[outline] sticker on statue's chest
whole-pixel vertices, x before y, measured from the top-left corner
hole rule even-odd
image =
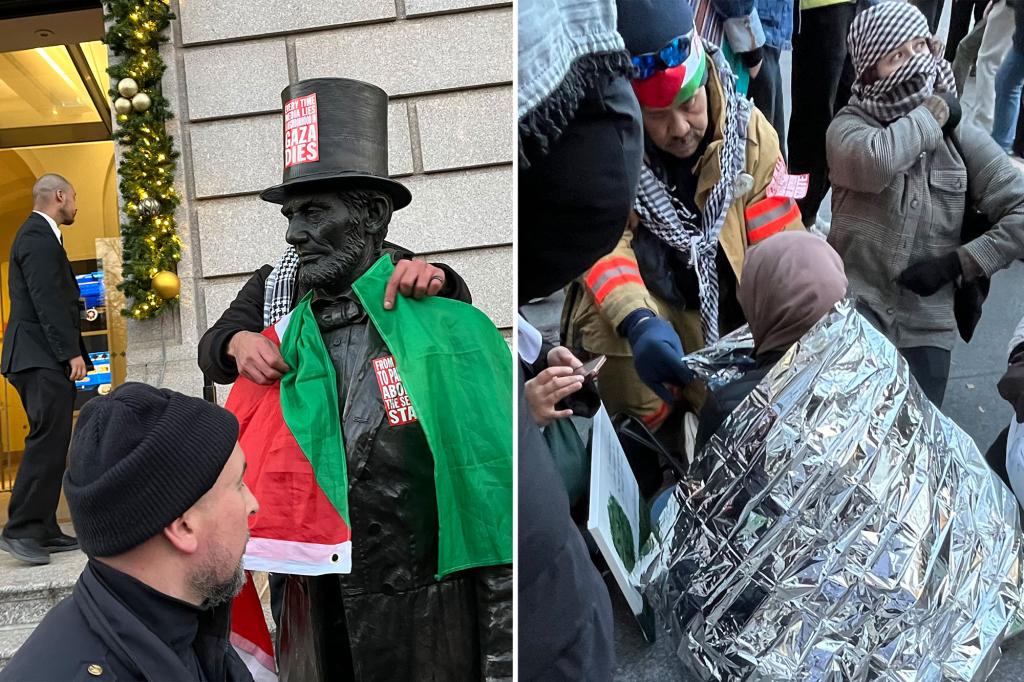
[[[391,354],[371,360],[381,394],[389,426],[399,426],[418,421],[410,399],[396,367],[394,358]]]

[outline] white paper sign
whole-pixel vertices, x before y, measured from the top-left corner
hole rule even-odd
[[[592,454],[589,515],[587,527],[609,566],[628,604],[635,615],[640,615],[644,608],[642,596],[628,577],[639,556],[640,510],[640,494],[638,485],[604,406],[593,418]]]

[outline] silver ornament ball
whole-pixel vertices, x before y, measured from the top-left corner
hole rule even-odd
[[[136,81],[131,78],[123,78],[118,82],[117,89],[122,96],[130,99],[136,95],[139,91],[139,87]]]
[[[117,114],[122,115],[129,114],[132,110],[132,102],[128,99],[119,96],[114,103],[114,108]]]
[[[149,197],[138,202],[141,215],[150,216],[155,215],[159,212],[161,207],[159,201],[153,197]]]
[[[131,102],[132,108],[137,112],[144,112],[150,108],[152,102],[150,97],[145,93],[141,93],[141,92],[132,97]]]

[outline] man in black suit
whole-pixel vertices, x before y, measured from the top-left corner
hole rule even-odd
[[[61,175],[47,174],[39,178],[33,188],[33,212],[18,231],[10,253],[9,295],[11,311],[0,359],[0,370],[17,391],[28,416],[30,428],[9,506],[9,520],[0,537],[0,547],[24,562],[37,565],[50,563],[49,553],[78,549],[77,539],[62,533],[55,518],[71,435],[76,388],[74,382],[85,377],[89,366],[80,331],[79,289],[65,250],[59,225],[72,225],[77,211],[75,190]]]

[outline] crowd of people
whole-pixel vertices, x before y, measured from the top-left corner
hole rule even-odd
[[[614,645],[607,591],[580,528],[578,485],[567,472],[558,424],[570,417],[590,417],[601,403],[611,414],[635,416],[663,447],[694,457],[790,348],[845,298],[898,350],[925,399],[940,409],[949,378],[952,349],[958,337],[971,340],[993,275],[1024,256],[1024,177],[1013,157],[1019,152],[1024,2],[954,0],[947,45],[936,35],[943,2],[818,0],[738,2],[642,0],[567,3],[556,0],[523,0],[519,7],[519,305],[565,290],[558,343],[543,343],[541,332],[520,316],[521,401],[519,423],[519,668],[522,679],[610,679]],[[747,324],[753,337],[753,357],[734,381],[711,390],[696,379],[686,357]],[[630,459],[646,504],[657,511],[676,477],[664,462],[646,464]],[[1021,341],[1015,337],[999,391],[1021,417]],[[793,41],[788,137],[778,60]],[[1007,485],[1005,431],[986,457]],[[831,223],[818,212],[831,190]]]

